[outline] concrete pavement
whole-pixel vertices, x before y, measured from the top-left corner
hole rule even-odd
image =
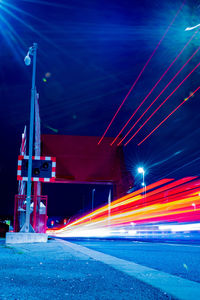
[[[45,243],[6,245],[4,239],[0,239],[0,300],[14,299],[25,300],[40,299],[88,299],[134,299],[138,300],[143,299],[176,299],[163,292],[144,283],[139,280],[111,267],[108,265],[91,258],[87,255],[73,249],[64,243],[57,240],[50,240]]]

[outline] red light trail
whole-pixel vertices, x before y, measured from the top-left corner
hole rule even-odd
[[[168,72],[180,56],[193,39],[197,33],[199,31],[197,30],[186,44],[180,52],[176,57],[165,71],[160,78],[153,87],[150,91],[137,108],[131,116],[118,134],[112,142],[111,145],[112,146],[117,139],[124,130],[129,123],[132,119],[139,109],[152,93],[156,87]],[[200,46],[193,54],[190,58],[179,71],[175,76],[171,82],[170,80],[170,82],[154,101],[151,105],[153,104],[164,91],[175,78],[193,57],[199,50]],[[124,137],[120,142],[118,145],[122,144],[121,143],[126,137],[129,133],[135,126],[142,117],[146,112],[145,112],[140,118],[133,126]],[[147,111],[149,108],[146,110]]]
[[[177,90],[185,81],[199,66],[200,64],[199,62],[194,69],[193,67],[193,69],[181,82],[170,94],[158,107],[148,118],[141,126],[133,135],[125,144],[125,147],[135,136],[144,126],[152,117],[164,104]]]
[[[140,237],[143,232],[153,238],[155,233],[161,231],[167,235],[170,229],[172,235],[179,231],[191,231],[200,229],[200,180],[196,177],[189,177],[168,183],[171,179],[166,179],[147,187],[146,197],[145,198],[141,190],[134,192],[114,201],[109,205],[104,206],[69,224],[59,229],[49,230],[49,234],[64,237],[110,237],[114,236],[133,237]]]
[[[117,145],[119,146],[124,140],[137,124],[146,113],[157,100],[163,93],[174,80],[179,74],[183,69],[189,62],[197,53],[200,49],[200,47],[197,48],[197,49],[187,61],[181,68],[173,77],[165,87],[154,100],[143,113],[133,125],[126,134]],[[130,118],[128,121],[131,120]],[[114,142],[113,140],[112,144]],[[128,125],[128,122],[127,123]]]
[[[165,122],[168,118],[180,108],[183,104],[197,92],[200,88],[199,86],[194,92],[192,92],[190,96],[182,101],[169,115],[165,118],[145,137],[138,145],[139,146],[150,136]]]
[[[108,125],[105,131],[99,141],[98,144],[100,144],[116,117],[127,99],[130,94],[146,68],[149,63],[156,52],[158,48],[162,42],[170,28],[179,14],[181,10],[184,5],[186,0],[184,0],[181,5],[173,19],[167,28],[164,34],[154,50],[147,61],[144,66],[140,72],[138,76],[131,87],[120,105],[117,110],[112,119]]]

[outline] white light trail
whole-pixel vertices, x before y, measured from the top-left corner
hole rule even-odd
[[[200,24],[197,25],[193,27],[188,27],[184,30],[187,31],[188,31],[198,28],[196,27],[200,27]]]

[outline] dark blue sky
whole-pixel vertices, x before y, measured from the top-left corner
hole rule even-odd
[[[13,214],[14,195],[17,187],[16,178],[17,161],[24,125],[29,125],[29,111],[31,80],[31,67],[25,67],[23,60],[28,48],[34,42],[38,42],[37,73],[37,86],[40,96],[40,108],[42,133],[101,136],[127,93],[181,5],[182,1],[163,0],[141,1],[124,1],[120,0],[102,1],[91,0],[79,1],[16,0],[12,1],[2,0],[0,4],[0,88],[1,112],[0,125],[1,145],[0,149],[1,209],[0,214]],[[200,136],[200,96],[199,92],[188,101],[139,147],[137,145],[153,128],[199,86],[200,67],[187,80],[125,148],[127,167],[135,175],[136,167],[143,163],[147,170],[146,175],[147,184],[164,177],[180,177],[200,174],[199,146]],[[107,136],[116,136],[131,115],[191,37],[194,31],[184,31],[186,27],[199,24],[200,1],[187,1],[154,56],[108,131]],[[124,133],[129,129],[160,92],[200,45],[200,35],[198,33],[132,120]],[[135,132],[153,111],[177,86],[199,62],[200,56],[198,52],[195,56],[163,94],[147,114],[135,128]],[[46,78],[45,73],[50,73],[50,77]]]

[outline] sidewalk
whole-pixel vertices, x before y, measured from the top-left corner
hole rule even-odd
[[[0,239],[0,300],[47,299],[76,299],[80,300],[105,299],[124,299],[128,300],[153,299],[173,299],[162,292],[139,281],[127,275],[91,258],[72,249],[58,240],[49,240],[48,243],[22,244],[7,246],[4,239]]]

